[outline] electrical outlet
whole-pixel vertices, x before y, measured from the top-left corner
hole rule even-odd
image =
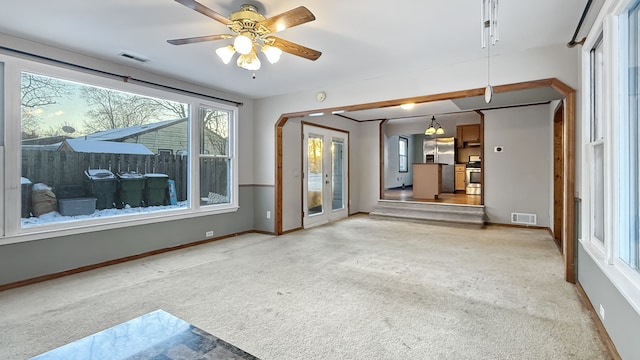
[[[205,235],[206,237],[210,237],[214,236],[214,232],[212,229],[211,231],[207,231]]]
[[[603,320],[604,322],[605,316],[605,310],[602,304],[600,304],[599,308],[599,312],[601,320]]]
[[[271,218],[271,212],[267,210],[266,213],[266,218],[269,219]]]

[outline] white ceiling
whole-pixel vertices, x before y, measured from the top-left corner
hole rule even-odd
[[[478,59],[486,56],[486,50],[480,49],[480,0],[397,0],[390,2],[362,0],[335,1],[317,0],[264,0],[260,2],[245,0],[199,0],[202,4],[224,15],[237,10],[242,3],[254,3],[265,16],[269,17],[302,5],[307,7],[316,16],[316,20],[278,33],[279,37],[320,51],[324,54],[315,62],[284,53],[279,63],[272,65],[264,60],[262,68],[256,72],[256,79],[252,79],[252,72],[239,68],[234,64],[224,65],[215,54],[215,49],[227,43],[220,41],[176,46],[166,43],[168,39],[226,33],[230,32],[225,26],[172,0],[58,0],[54,1],[26,0],[15,1],[3,0],[0,15],[0,33],[11,35],[184,80],[209,87],[255,98],[260,98],[308,89],[321,89],[329,84],[346,83]],[[566,44],[572,36],[587,0],[540,0],[534,1],[502,0],[500,4],[500,43],[490,50],[494,56],[554,44]],[[141,63],[119,57],[123,51],[149,58],[149,62]]]

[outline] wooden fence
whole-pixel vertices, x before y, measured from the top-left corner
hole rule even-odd
[[[152,173],[167,174],[168,178],[175,181],[178,201],[183,201],[187,199],[188,190],[188,157],[179,155],[142,155],[120,154],[63,152],[45,150],[22,149],[22,176],[28,179],[33,183],[43,183],[54,188],[61,185],[84,185],[87,179],[84,172],[88,169],[106,169],[111,171],[115,174],[133,171],[141,174]],[[200,161],[200,197],[207,197],[210,191],[226,196],[228,179],[227,160],[207,158]]]

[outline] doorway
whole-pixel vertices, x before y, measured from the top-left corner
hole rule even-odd
[[[348,165],[349,133],[333,129],[315,126],[308,124],[303,124],[303,147],[302,151],[303,157],[303,227],[308,228],[348,217],[349,182],[348,173]]]

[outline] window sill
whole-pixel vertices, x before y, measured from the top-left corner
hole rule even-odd
[[[604,274],[635,311],[640,315],[640,274],[631,269],[625,264],[619,260],[614,261],[614,264],[606,264],[603,256],[599,255],[599,250],[593,244],[580,240],[586,252],[593,260]]]
[[[193,209],[176,209],[156,212],[151,218],[149,215],[130,215],[114,216],[102,219],[69,221],[45,226],[39,226],[26,229],[21,229],[19,233],[14,235],[8,235],[0,237],[0,245],[6,245],[58,237],[74,235],[137,226],[177,220],[209,216],[227,213],[237,212],[240,207],[232,205],[213,209],[201,208],[197,211]]]

